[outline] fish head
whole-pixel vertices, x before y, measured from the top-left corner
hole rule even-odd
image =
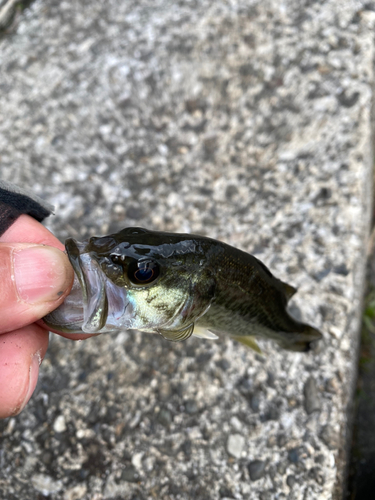
[[[102,237],[92,237],[82,243],[70,238],[66,242],[66,251],[75,272],[75,281],[71,292],[62,305],[43,319],[45,323],[52,331],[70,333],[101,333],[123,329],[135,329],[161,334],[170,340],[181,340],[192,333],[191,325],[208,310],[214,295],[215,283],[208,266],[206,252],[197,236],[149,231],[141,228],[127,228],[115,234]]]

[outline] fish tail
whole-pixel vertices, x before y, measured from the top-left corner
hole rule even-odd
[[[291,351],[300,352],[309,352],[316,341],[322,338],[321,332],[315,328],[307,324],[303,324],[304,329],[300,332],[294,335],[293,338],[287,341],[284,340],[280,345],[284,348]]]

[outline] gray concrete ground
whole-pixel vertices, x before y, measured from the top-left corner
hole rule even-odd
[[[372,163],[371,136],[375,3],[356,1],[337,2],[188,0],[84,1],[76,2],[36,0],[18,19],[16,27],[0,40],[0,177],[28,187],[56,206],[56,216],[46,223],[61,239],[107,233],[130,225],[205,234],[256,254],[277,276],[298,287],[291,311],[324,331],[324,340],[309,354],[282,353],[274,344],[262,342],[263,357],[224,337],[216,342],[192,339],[182,344],[171,344],[158,337],[130,331],[75,343],[53,336],[35,396],[20,416],[0,422],[0,497],[8,499],[199,499],[320,500],[341,498],[344,482],[351,400],[354,383],[369,214]]]

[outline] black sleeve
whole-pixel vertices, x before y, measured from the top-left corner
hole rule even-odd
[[[20,215],[27,214],[31,216],[40,222],[41,221],[52,213],[53,213],[53,206],[47,203],[37,196],[27,190],[21,188],[5,181],[0,181],[0,236],[11,226]]]

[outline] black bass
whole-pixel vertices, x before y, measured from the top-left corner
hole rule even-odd
[[[91,237],[88,241],[78,242],[71,238],[66,241],[66,250],[76,276],[72,291],[62,305],[43,319],[46,326],[52,331],[70,333],[101,333],[129,329],[135,329],[145,332],[158,333],[166,339],[175,342],[186,340],[193,334],[205,338],[217,338],[216,333],[228,334],[233,338],[257,350],[253,336],[275,339],[281,347],[294,351],[308,351],[311,343],[321,338],[321,334],[318,330],[291,317],[286,309],[288,300],[297,290],[274,277],[265,265],[254,256],[214,239],[196,235],[151,231],[140,228],[126,228],[115,234],[101,237]]]

